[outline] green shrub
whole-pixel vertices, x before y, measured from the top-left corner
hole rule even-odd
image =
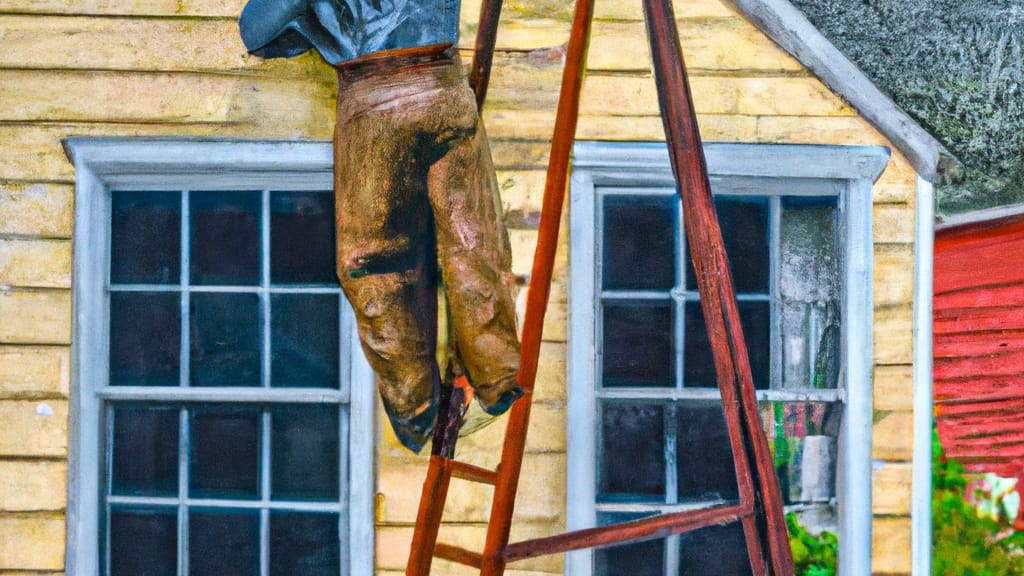
[[[1006,537],[998,537],[1002,526],[995,521],[981,517],[965,498],[967,480],[964,476],[963,466],[953,461],[946,460],[936,433],[933,433],[933,575],[938,576],[999,576],[1024,575],[1024,557],[1021,553],[1024,536],[1019,533]]]
[[[837,562],[838,540],[835,534],[827,531],[823,531],[817,535],[810,534],[797,520],[795,514],[790,513],[786,515],[786,522],[789,534],[789,541],[794,561],[795,571],[795,576],[835,576],[837,572]]]

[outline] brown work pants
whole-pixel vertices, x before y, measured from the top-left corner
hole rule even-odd
[[[335,152],[335,178],[337,233],[337,271],[344,290],[355,311],[363,349],[376,375],[385,410],[401,443],[418,452],[433,430],[441,381],[436,358],[438,323],[438,267],[448,303],[449,337],[457,352],[457,364],[467,377],[485,411],[502,413],[521,392],[515,382],[519,359],[510,267],[510,245],[503,225],[495,175],[486,137],[473,94],[463,75],[460,62],[439,47],[379,53],[338,68],[339,86]]]

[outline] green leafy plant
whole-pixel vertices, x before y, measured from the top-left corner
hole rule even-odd
[[[799,524],[795,514],[789,512],[786,516],[786,522],[789,535],[789,542],[793,557],[796,576],[835,576],[837,572],[837,562],[838,540],[834,532],[824,531],[817,535],[812,534]]]
[[[937,433],[933,433],[933,574],[937,576],[1024,576],[1024,557],[1021,546],[1024,541],[1024,535],[1018,533],[1003,537],[999,534],[1003,527],[996,521],[980,516],[973,506],[964,498],[968,482],[961,464],[946,459],[939,442]]]

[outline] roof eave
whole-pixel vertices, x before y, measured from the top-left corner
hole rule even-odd
[[[900,108],[810,22],[801,11],[786,0],[731,0],[738,10],[763,32],[795,58],[837,94],[842,97],[898,149],[906,157],[920,177],[930,182],[936,182],[956,169],[958,161],[943,145]]]

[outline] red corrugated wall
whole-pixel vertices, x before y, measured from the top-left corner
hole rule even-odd
[[[1010,477],[1024,477],[1024,214],[1001,219],[937,230],[935,239],[934,306],[934,374],[936,418],[940,440],[948,457],[963,463],[969,471],[991,472]]]

